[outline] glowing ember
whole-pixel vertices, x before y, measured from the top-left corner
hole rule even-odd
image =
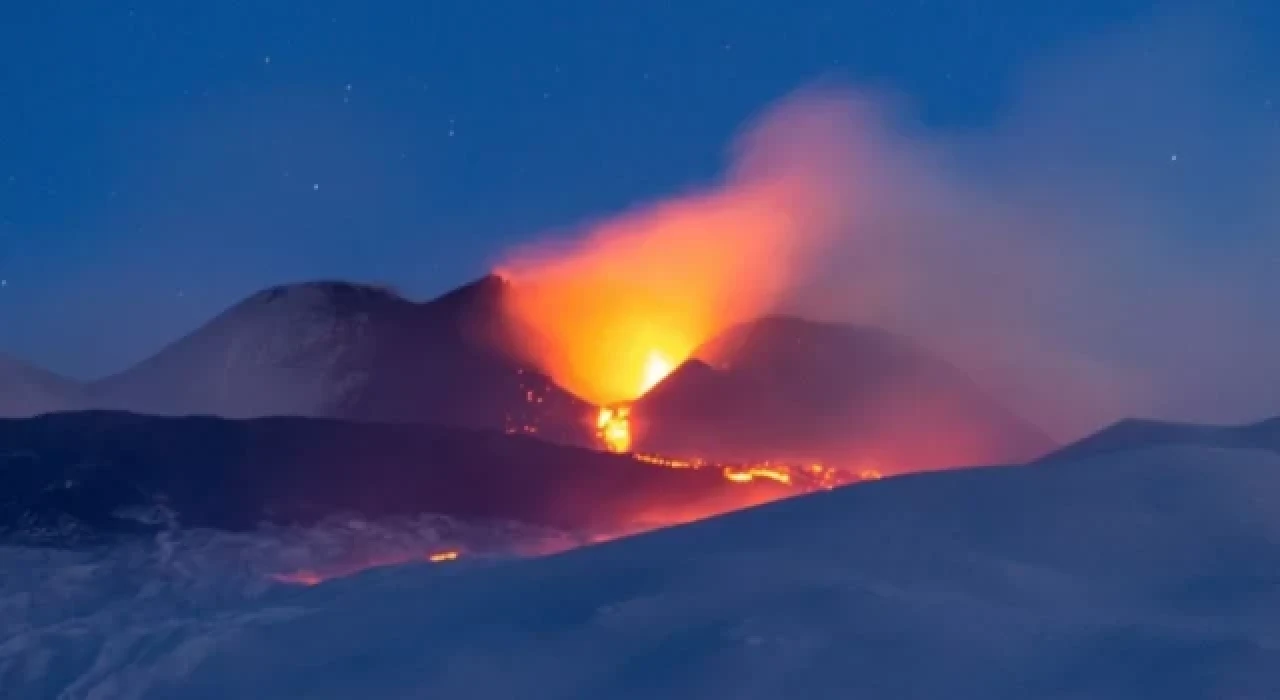
[[[658,351],[649,352],[644,369],[644,376],[641,390],[641,394],[647,393],[652,388],[660,382],[674,370],[674,365]]]
[[[633,458],[643,462],[673,469],[683,469],[698,468],[703,466],[702,462],[695,460],[685,460],[648,454],[632,454]]]
[[[764,479],[794,487],[798,493],[817,490],[827,490],[855,482],[882,479],[884,474],[875,469],[866,468],[856,471],[839,469],[816,463],[805,465],[798,465],[764,462],[757,464],[733,465],[716,465],[725,479],[732,483],[745,484]],[[661,467],[673,469],[700,469],[711,465],[704,460],[696,459],[683,459],[643,453],[636,453],[631,455],[635,460]]]
[[[630,414],[629,407],[621,406],[616,408],[604,407],[600,408],[597,415],[597,436],[609,451],[617,453],[627,453],[631,447]]]
[[[748,483],[758,478],[769,479],[784,484],[792,484],[791,474],[788,470],[764,466],[755,466],[745,468],[725,467],[724,474],[728,480],[739,483]]]
[[[403,564],[418,560],[418,554],[403,553],[395,555],[372,558],[364,558],[354,561],[349,561],[324,572],[307,569],[287,573],[275,574],[269,577],[278,582],[295,585],[314,586],[332,579],[344,577],[369,569]],[[460,550],[444,550],[426,555],[423,559],[435,563],[457,560],[461,555]]]

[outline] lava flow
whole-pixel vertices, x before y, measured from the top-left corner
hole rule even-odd
[[[460,550],[451,549],[431,552],[424,555],[412,554],[364,558],[344,562],[340,565],[322,570],[307,569],[272,575],[271,579],[281,583],[305,586],[314,586],[331,579],[344,577],[369,569],[406,564],[415,561],[426,561],[432,563],[440,563],[457,560],[461,555]]]
[[[518,328],[516,353],[562,389],[598,409],[593,421],[597,447],[661,469],[689,470],[687,494],[675,487],[651,503],[626,503],[631,510],[645,510],[645,522],[602,508],[600,520],[609,531],[597,540],[703,518],[767,501],[880,476],[874,469],[841,469],[821,464],[776,461],[732,464],[675,455],[637,454],[631,404],[659,385],[709,340],[734,325],[772,312],[835,238],[848,232],[850,167],[857,162],[856,106],[845,100],[820,97],[786,102],[763,118],[735,144],[734,159],[724,179],[700,190],[640,208],[583,228],[573,237],[543,242],[509,254],[496,271],[510,286],[501,311]],[[506,432],[543,435],[537,424],[515,415],[506,416]],[[541,404],[541,392],[528,386],[525,401]],[[653,483],[672,484],[680,480],[661,477]]]

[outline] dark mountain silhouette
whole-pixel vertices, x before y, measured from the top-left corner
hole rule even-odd
[[[255,294],[139,365],[89,386],[89,407],[161,415],[209,415],[244,418],[279,415],[325,417],[384,422],[412,422],[539,434],[556,441],[589,444],[591,408],[563,391],[515,353],[514,333],[525,333],[502,315],[502,294],[510,293],[504,280],[491,275],[427,303],[413,303],[384,288],[338,282],[323,282],[277,287]]]
[[[910,340],[884,331],[845,324],[814,322],[791,317],[773,316],[735,326],[702,346],[689,361],[631,407],[638,450],[725,460],[789,459],[812,460],[849,468],[875,468],[887,473],[964,464],[1022,462],[1043,454],[1053,447],[1049,438],[986,395],[958,369],[916,347]]]
[[[1046,462],[1071,461],[1109,453],[1176,445],[1189,445],[1230,449],[1254,449],[1280,452],[1280,416],[1257,423],[1240,426],[1217,426],[1136,419],[1121,421],[1045,456],[1041,461]]]
[[[209,417],[159,417],[110,412],[79,412],[0,421],[0,472],[6,475],[0,494],[0,535],[33,543],[69,545],[107,535],[146,532],[173,525],[245,531],[263,522],[309,524],[334,514],[357,513],[370,518],[430,513],[473,519],[501,519],[594,533],[617,533],[671,520],[672,515],[708,515],[793,493],[774,482],[732,484],[716,470],[675,470],[656,468],[628,457],[551,444],[527,437],[424,425],[363,423],[309,418],[224,419]]]
[[[410,301],[385,288],[341,282],[319,282],[275,287],[255,294],[133,368],[82,387],[29,368],[0,364],[0,388],[10,387],[0,405],[4,414],[21,416],[56,410],[116,410],[163,416],[208,415],[239,419],[273,416],[297,416],[386,423],[409,423],[529,434],[563,444],[595,447],[594,408],[563,390],[518,350],[538,347],[536,334],[503,314],[513,288],[498,276],[488,276],[423,304]],[[963,373],[901,337],[876,329],[774,316],[735,326],[705,344],[694,356],[632,407],[634,446],[641,451],[719,461],[818,460],[831,466],[892,472],[969,463],[1026,461],[1052,449],[1051,441],[984,394]]]
[[[0,353],[0,417],[20,417],[60,410],[66,410],[78,404],[82,387],[76,382],[30,365]]]

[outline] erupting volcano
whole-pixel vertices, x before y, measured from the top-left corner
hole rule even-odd
[[[614,218],[583,227],[576,235],[514,251],[499,269],[510,284],[503,310],[525,334],[517,339],[524,354],[560,387],[595,407],[595,446],[615,452],[631,452],[657,466],[689,469],[716,468],[733,484],[769,479],[801,489],[839,485],[861,477],[970,463],[1001,463],[1027,460],[1050,448],[1050,440],[984,394],[961,371],[904,338],[878,329],[774,315],[809,267],[847,230],[852,215],[847,195],[858,154],[855,107],[838,97],[812,95],[785,103],[768,114],[739,140],[727,177],[714,187],[632,210]]]
[[[710,187],[584,227],[578,234],[513,251],[492,274],[428,302],[409,301],[392,290],[340,281],[287,285],[256,293],[140,364],[101,381],[72,386],[22,370],[69,408],[123,411],[149,416],[89,413],[0,423],[0,468],[32,474],[0,529],[44,523],[55,538],[68,521],[90,530],[137,529],[113,515],[124,510],[171,509],[185,525],[237,529],[268,521],[309,523],[333,513],[355,512],[370,518],[426,513],[552,528],[594,541],[682,523],[795,495],[914,470],[1026,461],[1052,448],[1048,439],[983,392],[963,372],[909,339],[881,329],[778,314],[810,267],[847,228],[856,117],[842,99],[815,98],[784,103],[741,138],[727,177]],[[387,561],[381,554],[331,572],[302,571],[287,580],[309,583]],[[449,561],[450,551],[418,551],[390,559]],[[51,499],[58,483],[94,494]],[[85,479],[85,464],[110,466],[97,481]],[[50,426],[82,440],[49,442]]]

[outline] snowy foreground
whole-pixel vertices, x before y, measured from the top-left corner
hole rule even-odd
[[[1266,450],[1186,444],[1129,448],[1026,467],[943,472],[873,482],[542,559],[383,568],[309,588],[271,584],[250,565],[220,570],[209,550],[219,540],[178,545],[204,554],[169,552],[164,564],[125,565],[121,554],[85,555],[83,563],[54,572],[57,555],[8,550],[0,607],[0,685],[6,698],[782,698],[1010,698],[1279,698],[1280,686],[1280,454]],[[183,561],[203,562],[203,569],[178,571]]]

